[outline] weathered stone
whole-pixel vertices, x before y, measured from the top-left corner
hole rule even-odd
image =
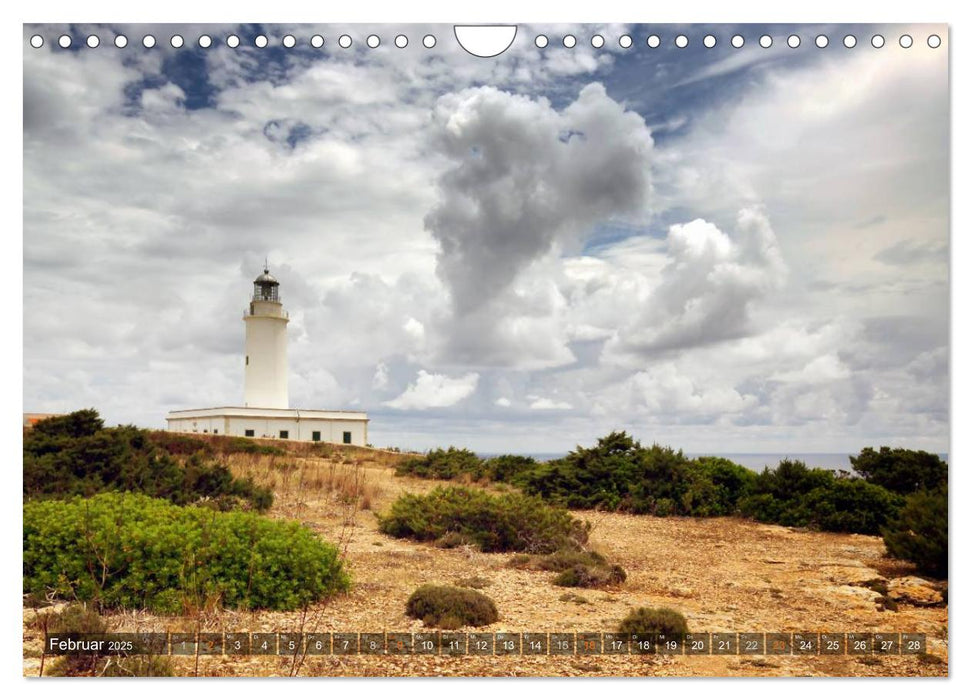
[[[879,593],[868,588],[851,585],[840,585],[831,587],[832,592],[858,599],[863,602],[874,603],[881,597]]]
[[[943,595],[929,581],[912,576],[889,580],[887,588],[887,596],[896,601],[907,603],[918,606],[935,606],[943,603]]]

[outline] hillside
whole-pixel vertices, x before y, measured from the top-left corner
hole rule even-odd
[[[374,676],[399,675],[526,676],[792,676],[947,675],[947,603],[919,604],[900,599],[896,611],[880,610],[877,592],[862,584],[886,578],[893,596],[901,597],[893,580],[914,575],[911,565],[884,557],[884,544],[879,537],[802,531],[732,518],[669,518],[575,511],[573,515],[593,522],[589,544],[628,571],[627,582],[609,590],[564,589],[551,584],[552,573],[510,568],[510,554],[484,554],[466,546],[448,550],[388,537],[378,531],[376,516],[402,492],[426,492],[443,482],[393,476],[398,454],[335,447],[329,456],[318,456],[305,446],[294,445],[286,455],[234,454],[227,459],[233,472],[274,488],[275,498],[269,517],[296,519],[344,550],[354,583],[350,593],[302,613],[203,611],[192,617],[170,618],[131,612],[106,616],[112,631],[298,631],[420,632],[423,624],[404,615],[405,601],[414,589],[425,582],[449,584],[479,576],[482,591],[496,602],[501,619],[481,631],[566,632],[612,631],[631,608],[668,606],[683,612],[693,631],[722,632],[852,632],[895,631],[927,634],[928,656],[612,656],[534,657],[308,656],[301,660],[283,656],[173,658],[180,673],[213,676],[289,675]],[[24,674],[37,675],[41,636],[26,624],[35,611],[24,609]],[[935,592],[919,589],[919,593],[938,599]]]

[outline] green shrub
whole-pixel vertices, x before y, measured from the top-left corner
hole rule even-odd
[[[428,541],[439,540],[451,532],[467,538],[486,552],[516,551],[538,553],[547,553],[562,549],[577,548],[586,541],[590,526],[574,518],[566,510],[546,505],[540,499],[515,493],[493,496],[481,490],[458,487],[439,487],[424,495],[404,494],[395,501],[387,514],[379,517],[379,527],[382,532],[394,537]]]
[[[597,446],[589,448],[578,447],[562,459],[519,469],[511,480],[526,492],[571,508],[621,510],[639,514],[712,516],[735,514],[739,498],[746,494],[755,477],[754,473],[724,458],[706,457],[690,460],[681,452],[657,445],[645,448],[625,432],[614,432],[598,440]]]
[[[226,466],[208,461],[213,452],[202,440],[161,431],[153,433],[129,425],[106,429],[95,411],[89,409],[41,421],[24,434],[23,459],[23,492],[25,497],[49,497],[90,496],[101,492],[126,491],[166,499],[181,505],[205,499],[224,509],[241,505],[261,511],[268,509],[272,502],[272,491],[255,485],[250,479],[235,479]]]
[[[29,433],[31,435],[40,435],[48,437],[57,437],[78,438],[92,436],[104,428],[104,424],[97,411],[93,408],[76,411],[66,415],[50,417],[35,423]]]
[[[883,487],[895,493],[906,495],[920,491],[931,491],[946,487],[948,475],[948,464],[936,455],[920,451],[882,446],[878,451],[868,447],[862,450],[859,455],[849,457],[854,470],[870,483]]]
[[[494,602],[486,596],[474,590],[447,586],[423,585],[413,592],[406,603],[406,614],[412,618],[421,619],[426,626],[447,629],[455,629],[465,626],[477,627],[492,624],[498,620],[498,612]]]
[[[516,455],[501,455],[484,460],[482,467],[482,471],[487,478],[495,482],[504,482],[515,484],[538,465],[536,460],[531,457]]]
[[[589,588],[595,588],[623,583],[627,577],[626,572],[620,565],[608,565],[591,566],[580,564],[575,564],[558,575],[552,582],[556,585],[566,587]]]
[[[217,597],[226,608],[291,610],[348,589],[350,582],[334,546],[321,541],[308,529],[295,522],[278,521],[243,512],[222,513],[202,508],[175,506],[165,501],[132,494],[104,493],[88,499],[76,498],[69,501],[30,501],[24,504],[24,592],[40,596],[50,592],[64,598],[95,602],[102,607],[147,608],[163,613],[180,612],[184,607]]]
[[[807,511],[810,525],[820,530],[878,535],[891,518],[897,513],[902,504],[902,499],[899,495],[892,493],[881,487],[856,478],[836,478],[828,487],[815,489],[807,494],[802,507]]]
[[[429,479],[451,480],[462,474],[468,474],[475,478],[480,478],[482,474],[482,462],[472,451],[450,447],[446,450],[440,449],[432,450],[423,456],[411,458],[404,461],[397,467],[396,474],[400,476],[406,475]]]
[[[724,458],[703,455],[692,460],[693,464],[692,476],[681,497],[681,508],[685,515],[708,516],[720,516],[731,515],[737,512],[738,502],[750,492],[757,478],[757,474],[751,470]]]
[[[198,453],[210,457],[214,455],[214,451],[210,443],[198,438],[185,434],[166,431],[150,431],[149,436],[152,444],[160,450],[173,455],[188,456]]]
[[[884,531],[884,541],[889,555],[913,562],[922,573],[941,578],[948,577],[948,501],[946,488],[931,492],[919,491],[908,496],[897,517],[892,520]]]
[[[681,613],[669,608],[661,608],[657,609],[641,607],[630,612],[619,625],[618,632],[622,634],[629,634],[643,636],[654,634],[679,635],[688,633],[687,621]]]
[[[877,485],[858,478],[841,477],[826,469],[809,469],[802,461],[782,460],[775,470],[766,469],[758,475],[750,488],[750,494],[739,501],[739,509],[742,514],[760,521],[796,527],[807,527],[831,531],[876,534],[896,515],[902,503],[901,497]]]
[[[286,454],[286,450],[281,447],[270,445],[261,444],[252,439],[241,437],[232,436],[217,440],[214,444],[221,454],[227,455],[240,453],[247,454],[256,454],[281,456]]]
[[[559,551],[540,558],[536,563],[536,567],[542,570],[562,572],[577,566],[597,567],[606,565],[606,559],[598,553],[593,551],[584,551],[571,550],[567,551]]]

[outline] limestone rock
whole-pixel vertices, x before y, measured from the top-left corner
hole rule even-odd
[[[935,606],[943,603],[943,596],[929,581],[912,576],[889,580],[887,596],[896,601],[907,603],[918,606]]]

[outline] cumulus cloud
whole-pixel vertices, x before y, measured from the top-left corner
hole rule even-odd
[[[508,288],[526,266],[552,249],[555,241],[583,233],[597,221],[638,211],[646,205],[650,186],[650,159],[653,143],[643,118],[609,97],[601,83],[585,85],[574,102],[558,112],[547,99],[516,95],[491,87],[474,88],[441,97],[435,109],[434,146],[454,163],[439,179],[440,200],[424,220],[426,226],[440,246],[438,274],[447,283],[457,315],[475,310]]]
[[[530,402],[530,409],[537,410],[569,410],[573,408],[571,404],[565,401],[560,401],[545,397],[539,397]]]
[[[387,388],[389,381],[388,366],[383,362],[379,362],[376,366],[372,381],[372,388],[379,390]]]
[[[694,422],[705,422],[712,417],[724,418],[755,407],[760,402],[755,395],[741,393],[729,383],[714,381],[695,372],[690,373],[672,363],[668,362],[634,374],[627,382],[626,388],[631,394],[632,408],[657,416],[666,414],[677,416],[689,415]]]
[[[443,374],[434,374],[419,369],[416,380],[399,396],[392,400],[384,402],[385,406],[396,409],[405,410],[421,410],[433,408],[440,408],[452,406],[473,394],[478,384],[479,374],[474,372],[453,378]]]
[[[786,278],[787,269],[777,245],[775,235],[766,216],[758,209],[744,209],[738,215],[733,237],[729,236],[707,221],[699,219],[669,227],[665,249],[670,261],[661,272],[660,281],[643,306],[631,311],[632,322],[621,328],[605,349],[606,354],[654,354],[741,337],[751,332],[749,311],[752,304],[780,286]]]

